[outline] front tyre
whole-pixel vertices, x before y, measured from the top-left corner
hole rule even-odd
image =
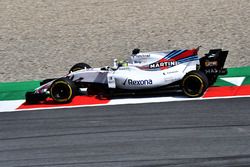
[[[198,97],[202,96],[207,89],[209,84],[207,76],[202,72],[200,71],[192,71],[188,73],[187,73],[184,77],[181,84],[182,89],[185,95],[189,97]]]
[[[74,65],[69,71],[69,73],[72,72],[80,70],[85,69],[91,68],[91,66],[85,63],[78,63]]]
[[[51,97],[55,102],[60,103],[67,103],[71,102],[71,101],[76,94],[76,91],[77,89],[74,83],[74,82],[67,78],[61,78],[56,80],[52,83],[52,84],[50,88],[50,93]]]

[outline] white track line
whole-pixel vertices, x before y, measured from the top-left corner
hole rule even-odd
[[[208,100],[215,99],[228,99],[235,98],[250,97],[250,95],[246,95],[248,96],[233,96],[217,97],[201,98],[203,97],[197,98],[189,98],[178,96],[180,97],[161,97],[143,98],[138,98],[120,99],[115,99],[109,102],[107,105],[117,105],[134,104],[152,103],[169,102],[187,101]]]
[[[17,110],[15,109],[19,107],[19,106],[25,102],[25,100],[11,100],[7,101],[0,101],[0,112],[12,112]]]
[[[118,105],[136,104],[151,103],[171,102],[186,101],[194,101],[201,100],[220,99],[239,98],[246,97],[250,97],[250,95],[246,96],[233,96],[221,97],[201,98],[187,98],[179,96],[180,97],[160,97],[140,98],[136,98],[118,99],[114,99],[109,102],[110,103],[105,104],[101,104],[85,105],[70,106],[50,107],[46,108],[46,107],[41,108],[27,109],[15,109],[18,108],[23,102],[24,104],[24,100],[20,100],[4,101],[0,101],[0,112],[6,112],[25,111],[35,110],[54,109],[66,109],[73,108],[90,107],[99,106]]]

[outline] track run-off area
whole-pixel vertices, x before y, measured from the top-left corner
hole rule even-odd
[[[70,105],[60,106],[53,104],[26,105],[23,100],[24,92],[37,86],[40,81],[31,81],[16,83],[1,83],[0,110],[0,166],[9,167],[100,167],[113,167],[122,166],[127,167],[163,167],[167,166],[174,167],[222,167],[250,167],[250,91],[249,66],[235,69],[229,69],[228,75],[219,77],[217,81],[205,94],[202,98],[185,98],[181,94],[161,96],[143,97],[126,97],[109,100],[101,100],[94,97],[76,97]]]

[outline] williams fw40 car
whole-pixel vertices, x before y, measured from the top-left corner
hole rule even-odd
[[[139,49],[134,49],[128,61],[118,62],[115,58],[113,67],[91,68],[88,64],[80,63],[74,65],[66,76],[54,79],[47,79],[41,82],[41,86],[31,92],[26,92],[26,102],[32,104],[43,102],[48,98],[57,103],[69,103],[75,96],[81,94],[84,87],[87,95],[96,95],[109,98],[116,94],[143,92],[153,92],[166,90],[168,89],[181,90],[183,94],[189,97],[198,97],[202,96],[209,86],[213,84],[219,75],[224,75],[227,73],[227,69],[223,68],[228,52],[221,49],[214,49],[209,51],[208,53],[201,57],[198,56],[199,47],[195,49],[185,50],[158,51],[156,52],[146,52],[142,53]]]

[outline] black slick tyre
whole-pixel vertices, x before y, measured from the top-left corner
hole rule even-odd
[[[76,94],[76,90],[77,90],[76,86],[74,82],[67,78],[62,78],[55,80],[52,84],[50,88],[50,95],[53,100],[58,103],[67,103],[71,102],[74,97]]]
[[[85,69],[91,68],[91,66],[85,63],[78,63],[74,65],[69,71],[69,73],[72,72],[84,69],[87,68]]]
[[[184,76],[184,77],[181,83],[181,86],[183,91],[186,96],[191,97],[198,97],[202,96],[207,89],[209,85],[208,79],[206,75],[203,72],[199,71],[192,71],[188,73]]]

